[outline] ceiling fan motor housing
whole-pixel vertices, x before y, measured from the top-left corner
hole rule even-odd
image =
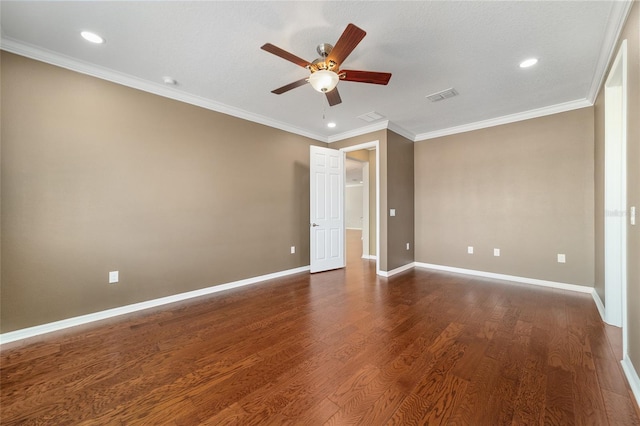
[[[322,43],[317,46],[317,52],[322,58],[326,58],[330,53],[333,48],[334,47],[330,44],[326,43]]]

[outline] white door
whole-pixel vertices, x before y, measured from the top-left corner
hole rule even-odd
[[[340,151],[311,145],[310,151],[310,269],[312,273],[345,267],[345,255],[344,228],[345,224],[344,211],[344,153]]]

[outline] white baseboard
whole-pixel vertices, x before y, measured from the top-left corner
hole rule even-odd
[[[411,263],[410,263],[394,269],[390,271],[380,271],[379,275],[385,277],[390,277],[397,274],[413,268],[415,267],[415,263],[413,262]]]
[[[572,291],[584,293],[593,293],[594,289],[590,287],[551,281],[495,273],[473,270],[426,263],[419,262],[415,262],[415,267],[437,270],[464,274],[494,279],[510,281],[534,285]]]
[[[0,334],[0,345],[64,329],[142,310],[214,293],[249,285],[310,270],[309,265],[297,268],[273,273],[241,280],[165,297],[106,310],[76,317]]]
[[[363,255],[362,257],[363,259],[376,260],[377,258],[377,256],[375,255]]]
[[[344,229],[351,230],[355,230],[362,231],[362,228],[348,227],[347,227]]]
[[[626,354],[621,362],[623,370],[627,379],[629,383],[633,394],[636,400],[636,402],[640,407],[640,378],[631,361]]]
[[[603,322],[607,322],[605,320],[605,308],[603,303],[597,292],[594,287],[592,294],[592,298],[593,297],[595,303],[601,318]]]

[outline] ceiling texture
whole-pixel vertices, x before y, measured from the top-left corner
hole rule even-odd
[[[49,63],[326,142],[387,128],[415,141],[593,105],[617,37],[630,8],[630,2],[618,1],[386,1],[284,2],[222,1],[164,2],[156,1],[66,2],[4,1],[0,3],[2,49]],[[308,71],[259,48],[268,42],[311,62],[318,57],[316,46],[321,43],[335,44],[349,22],[368,32],[341,67],[347,69],[389,72],[393,74],[387,86],[341,81],[338,86],[343,103],[330,108],[324,95],[316,91],[308,84],[277,96],[270,91],[308,76]],[[453,87],[460,95],[434,103],[425,96]],[[105,44],[94,45],[79,37],[82,30],[93,31],[106,39]],[[518,63],[533,56],[540,61],[531,68],[521,69]],[[382,117],[368,122],[357,117],[374,111]],[[171,87],[162,82],[166,75],[178,81]],[[335,128],[326,127],[329,121],[337,123]]]

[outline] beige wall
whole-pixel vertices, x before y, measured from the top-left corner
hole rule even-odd
[[[620,37],[613,60],[622,40],[627,40],[627,82],[628,86],[627,99],[628,116],[627,139],[627,204],[640,210],[640,123],[638,119],[640,115],[640,4],[635,2]],[[627,282],[628,342],[629,356],[636,370],[640,372],[640,260],[640,225],[627,226],[628,260]],[[596,156],[596,239],[596,286],[601,297],[604,297],[604,190],[604,99],[603,88],[601,88],[595,107],[596,136],[595,140]]]
[[[593,194],[594,180],[593,108],[585,108],[580,110],[419,142],[415,146],[416,241],[416,261],[482,271],[589,286],[594,284],[593,249],[594,243]],[[555,260],[558,253],[566,254],[567,263],[561,265]],[[501,257],[493,257],[493,248],[501,249]],[[475,254],[467,255],[467,246],[474,246]]]
[[[348,184],[345,189],[345,227],[348,229],[355,229],[362,230],[363,222],[363,194],[364,192],[362,184]]]
[[[309,144],[322,144],[296,135],[121,86],[4,52],[2,52],[2,171],[2,237],[1,332],[8,331],[237,280],[309,265]],[[108,271],[120,270],[120,284],[108,285]],[[291,245],[298,247],[295,255],[289,254]]]
[[[414,142],[403,137],[389,130],[387,137],[387,189],[388,209],[395,209],[397,216],[388,216],[388,270],[392,270],[410,263],[414,262],[414,238],[415,234],[414,221],[415,210],[414,205]],[[405,247],[408,242],[409,250]]]

